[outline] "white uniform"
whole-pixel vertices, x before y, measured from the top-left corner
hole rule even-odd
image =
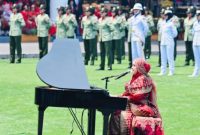
[[[157,25],[158,37],[158,41],[161,41],[161,30],[162,24],[165,20],[161,18],[159,18]]]
[[[177,30],[175,26],[172,21],[173,20],[168,20],[167,22],[165,21],[164,20],[161,26],[161,73],[159,74],[163,75],[166,74],[167,62],[168,60],[169,68],[169,75],[173,75],[174,73],[174,39],[177,35]]]
[[[193,25],[193,31],[194,35],[193,40],[193,49],[195,62],[195,66],[192,76],[195,77],[199,75],[200,69],[200,22],[198,21],[196,21]]]
[[[131,40],[132,56],[132,61],[133,61],[137,58],[144,58],[143,46],[145,42],[145,37],[147,36],[148,28],[149,30],[145,17],[140,14],[136,15],[135,15],[131,17],[130,25],[131,27]]]

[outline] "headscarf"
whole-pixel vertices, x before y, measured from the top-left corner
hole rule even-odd
[[[136,68],[139,73],[146,76],[146,77],[150,77],[149,76],[148,74],[151,68],[150,64],[147,62],[142,58],[138,58],[134,60],[133,64],[134,64]]]
[[[146,77],[144,78],[151,79],[149,75],[148,76],[148,72],[149,72],[151,68],[150,64],[146,62],[143,58],[138,58],[134,60],[133,63],[133,64],[136,68],[137,69],[137,73],[133,75],[131,80],[130,83],[131,83],[140,76],[143,75]]]
[[[152,79],[149,75],[150,74],[148,74],[151,68],[150,64],[142,58],[138,58],[134,60],[133,63],[135,66],[137,70],[137,73],[136,74],[132,76],[132,79],[130,83],[134,82],[139,76],[143,75],[148,82],[152,84],[153,88],[152,86],[152,90],[149,97],[149,100],[152,104],[153,105],[157,108],[158,112],[158,117],[161,117],[158,109],[157,103],[156,99],[157,101],[156,91],[156,87]]]

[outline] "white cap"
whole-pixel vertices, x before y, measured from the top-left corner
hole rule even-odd
[[[172,13],[172,11],[170,10],[165,10],[164,14]]]
[[[143,10],[143,8],[141,4],[139,3],[135,3],[134,8],[133,6],[133,10],[138,9],[139,10]]]
[[[196,13],[197,15],[200,14],[200,10],[197,10]]]

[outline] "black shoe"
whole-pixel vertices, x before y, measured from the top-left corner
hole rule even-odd
[[[121,61],[117,61],[117,64],[121,64]]]
[[[189,62],[187,62],[183,65],[185,66],[189,66],[190,65]]]
[[[22,62],[20,61],[15,62],[18,64],[19,64]]]
[[[15,61],[10,61],[11,64],[15,63],[13,62]]]
[[[155,67],[161,67],[161,65],[159,64]]]
[[[108,70],[112,70],[112,67],[108,67],[107,71]]]
[[[88,61],[85,61],[84,64],[87,65],[88,65]]]
[[[103,70],[105,69],[100,67],[99,69],[95,69],[98,70]]]

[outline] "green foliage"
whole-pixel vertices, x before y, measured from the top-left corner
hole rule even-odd
[[[37,135],[37,118],[38,116],[37,107],[34,103],[34,87],[45,85],[38,78],[35,72],[35,69],[38,59],[23,59],[22,64],[9,64],[7,60],[0,60],[0,102],[1,106],[0,111],[0,135]],[[200,78],[188,78],[187,76],[192,73],[194,66],[184,67],[182,66],[184,62],[184,56],[179,56],[176,62],[176,68],[175,75],[171,77],[165,76],[156,76],[160,72],[160,68],[156,67],[157,63],[157,57],[153,56],[149,61],[152,65],[151,76],[155,80],[157,87],[158,105],[163,118],[166,135],[199,135],[200,129],[199,124],[200,111],[199,107],[200,99],[199,97],[200,93]],[[44,135],[59,135],[70,134],[72,119],[67,108],[49,108],[45,111],[44,126]],[[93,66],[86,66],[88,77],[90,84],[103,88],[104,88],[105,82],[100,80],[102,77],[119,74],[127,70],[128,63],[126,59],[121,65],[115,64],[112,71],[95,71],[98,67],[99,61]],[[124,90],[124,83],[128,81],[130,77],[128,74],[127,76],[118,80],[111,79],[108,85],[108,88],[111,95],[120,95]],[[98,112],[96,118],[96,135],[102,135],[102,114]],[[87,111],[85,111],[84,118],[84,128],[87,132]],[[76,125],[74,125],[74,130],[73,135],[81,135]],[[80,119],[82,110],[77,109],[77,115]]]

